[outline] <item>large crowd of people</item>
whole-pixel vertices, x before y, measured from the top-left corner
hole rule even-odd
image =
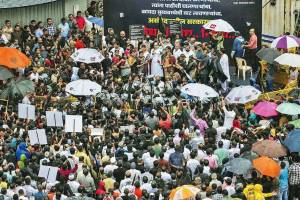
[[[300,177],[300,166],[298,154],[289,154],[285,157],[276,158],[281,167],[280,177],[265,177],[253,169],[246,175],[234,174],[223,167],[232,159],[249,155],[253,143],[262,140],[271,140],[280,142],[294,127],[287,124],[290,118],[283,115],[271,118],[262,118],[241,105],[228,104],[223,98],[236,84],[230,81],[235,75],[230,72],[230,59],[224,48],[222,34],[212,33],[209,42],[198,41],[192,37],[166,37],[159,32],[156,38],[145,36],[144,40],[132,42],[123,30],[117,35],[112,28],[104,36],[104,31],[87,20],[88,12],[83,13],[78,11],[76,16],[71,14],[56,25],[50,17],[45,22],[33,20],[27,25],[21,24],[12,24],[8,19],[0,30],[0,42],[2,46],[17,48],[29,57],[32,63],[28,68],[13,70],[16,78],[25,77],[35,82],[35,92],[22,96],[11,96],[8,107],[2,106],[0,112],[0,166],[0,198],[6,200],[48,199],[54,200],[95,198],[101,200],[133,200],[168,199],[171,190],[181,185],[194,185],[201,190],[194,199],[218,200],[225,199],[259,200],[268,199],[288,199],[288,193],[291,199],[299,197]],[[58,110],[66,114],[83,115],[83,133],[66,133],[63,128],[48,127],[46,123],[45,111]],[[245,50],[254,71],[257,71],[256,59],[257,39],[253,28],[247,43],[238,32],[233,47],[231,58],[245,57]],[[102,92],[95,97],[85,96],[73,97],[65,91],[66,84],[79,79],[88,79],[96,82],[102,86]],[[182,93],[180,88],[188,83],[205,83],[219,92],[220,97],[202,101]],[[71,61],[70,55],[80,48],[95,48],[105,57],[101,63],[89,64]],[[17,106],[19,102],[36,105],[36,121],[19,119],[17,115]],[[48,145],[30,145],[28,131],[35,128],[46,129]],[[40,165],[59,167],[56,182],[49,182],[38,176]],[[97,137],[91,135],[91,128],[104,128],[103,136]],[[1,81],[0,89],[4,89],[6,81]],[[131,126],[123,131],[120,126]],[[94,11],[92,6],[89,11]]]

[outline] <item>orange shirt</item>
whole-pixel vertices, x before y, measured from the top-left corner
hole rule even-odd
[[[257,37],[254,33],[250,38],[249,43],[248,45],[249,49],[256,49],[257,47]]]

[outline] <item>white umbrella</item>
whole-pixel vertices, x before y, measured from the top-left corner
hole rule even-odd
[[[66,92],[67,92],[75,96],[90,96],[95,95],[101,92],[102,87],[98,84],[89,80],[86,80],[81,79],[74,81],[67,84],[66,87]]]
[[[287,65],[293,67],[300,67],[300,55],[296,54],[289,53],[285,53],[275,59],[274,61],[275,61],[280,64],[283,65]]]
[[[229,102],[228,103],[244,104],[252,101],[258,99],[259,95],[260,97],[261,92],[255,88],[251,86],[240,86],[232,89],[226,97],[225,99]]]
[[[181,88],[181,92],[182,92],[191,96],[198,97],[202,99],[209,98],[218,97],[219,95],[214,89],[206,85],[197,83],[189,83]]]
[[[231,32],[235,32],[235,30],[228,22],[221,19],[216,19],[218,20],[212,20],[202,26],[206,29],[211,30],[218,32],[226,32],[230,33]]]
[[[279,37],[274,40],[271,45],[271,48],[290,49],[289,48],[299,47],[300,45],[300,39],[294,36],[286,35]]]
[[[76,62],[81,62],[89,64],[92,63],[100,63],[104,58],[102,54],[95,49],[87,48],[83,48],[74,52],[71,56],[72,59]]]

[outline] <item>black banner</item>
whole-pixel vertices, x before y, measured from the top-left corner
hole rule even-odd
[[[159,16],[161,15],[165,24],[169,24],[175,21],[176,22],[182,24],[181,35],[184,37],[189,36],[193,36],[200,40],[207,40],[208,36],[207,31],[202,28],[202,25],[213,19],[221,19],[225,20],[232,25],[234,29],[241,32],[243,36],[247,39],[249,30],[251,28],[255,28],[259,39],[261,35],[262,23],[262,4],[261,0],[104,0],[104,18],[105,28],[113,27],[117,33],[123,26],[127,32],[130,24],[144,24],[144,33],[152,36],[156,36],[159,20]],[[224,34],[224,37],[230,39],[234,38],[234,36],[229,34]],[[166,35],[170,35],[170,27],[167,25]],[[124,13],[121,16],[120,13]]]

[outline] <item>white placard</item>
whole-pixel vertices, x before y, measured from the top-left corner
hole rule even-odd
[[[66,115],[65,124],[65,132],[71,132],[73,133],[78,132],[82,132],[83,125],[82,124],[82,116],[80,115]]]
[[[24,119],[28,119],[35,120],[35,106],[32,105],[19,103],[18,106],[18,117]]]
[[[30,141],[30,144],[33,145],[37,144],[44,145],[48,144],[47,142],[47,138],[46,134],[45,129],[36,129],[34,130],[29,130],[28,133]]]
[[[128,126],[120,126],[120,131],[125,131],[126,129],[129,130],[129,133],[133,133],[133,131],[135,127],[134,125],[130,125]]]
[[[41,177],[45,178],[49,183],[54,183],[56,180],[58,169],[57,167],[46,166],[44,165],[40,165],[39,173],[38,176]]]
[[[103,136],[104,129],[102,128],[92,128],[91,131],[91,136]]]
[[[62,112],[56,111],[46,111],[47,126],[52,127],[63,127],[63,116]]]

